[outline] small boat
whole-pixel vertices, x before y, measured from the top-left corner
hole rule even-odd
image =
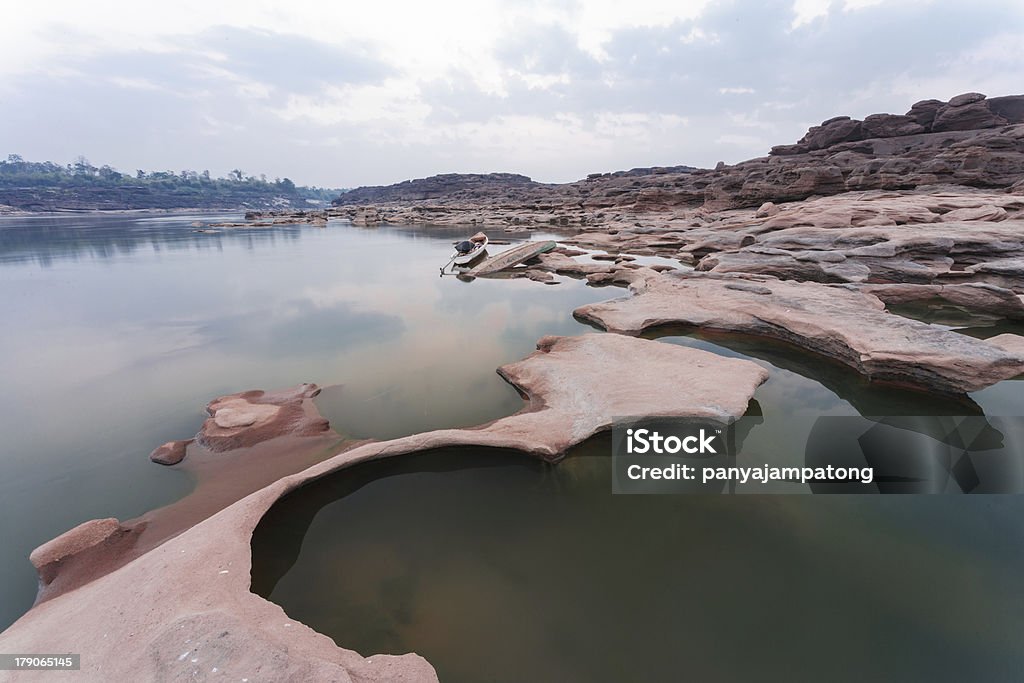
[[[455,251],[446,266],[441,269],[442,274],[448,265],[467,266],[475,262],[485,254],[488,243],[488,237],[483,232],[479,232],[468,239],[455,243]]]

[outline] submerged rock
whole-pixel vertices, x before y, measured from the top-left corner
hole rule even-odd
[[[210,452],[221,453],[251,446],[285,435],[302,436],[320,435],[330,430],[329,422],[321,416],[312,404],[312,399],[321,392],[316,384],[307,383],[286,389],[270,392],[256,390],[223,396],[211,401],[206,408],[209,416],[193,439],[166,442],[150,453],[150,460],[163,465],[179,464],[186,456],[188,446],[193,442]]]

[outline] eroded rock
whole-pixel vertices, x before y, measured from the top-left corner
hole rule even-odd
[[[880,299],[848,287],[805,282],[791,282],[763,276],[746,279],[771,293],[755,292],[729,287],[741,281],[727,275],[669,273],[648,281],[648,288],[635,297],[581,307],[575,312],[578,318],[595,322],[612,331],[635,334],[652,327],[667,324],[685,324],[707,329],[770,337],[842,362],[871,379],[954,394],[977,390],[1024,372],[1024,357],[991,344],[934,326],[887,313]]]
[[[182,440],[166,442],[151,452],[150,456],[150,460],[158,464],[167,465],[174,465],[179,463],[186,457],[187,447],[194,441],[190,439],[188,440]]]
[[[251,553],[250,538],[261,518],[275,502],[304,483],[367,460],[448,446],[482,446],[512,448],[552,458],[600,430],[608,428],[615,417],[646,414],[685,415],[729,419],[743,415],[756,388],[768,373],[757,364],[674,345],[614,335],[591,334],[578,337],[547,337],[538,342],[538,351],[522,361],[501,367],[500,373],[528,397],[529,405],[521,412],[479,428],[442,430],[361,446],[282,479],[250,495],[113,572],[39,604],[0,636],[0,650],[10,652],[85,652],[80,676],[97,680],[171,680],[200,678],[214,667],[225,680],[437,681],[436,672],[416,654],[360,656],[287,616],[280,607],[250,592]],[[88,552],[120,534],[116,520],[97,520],[42,546],[34,555],[46,566],[68,562],[67,552],[52,552],[58,548]]]
[[[288,434],[301,436],[321,434],[329,429],[329,423],[313,409],[309,409],[309,401],[321,391],[315,384],[302,384],[295,387],[274,392],[250,391],[220,397],[208,404],[207,411],[211,417],[206,420],[195,439],[198,444],[213,452],[221,452],[254,445],[263,441]]]

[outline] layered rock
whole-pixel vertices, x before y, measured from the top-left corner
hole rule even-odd
[[[873,380],[955,394],[973,391],[1024,373],[1024,357],[994,345],[944,329],[888,313],[878,297],[847,287],[787,281],[765,276],[738,277],[725,275],[668,273],[647,281],[646,289],[634,297],[580,307],[575,315],[612,331],[634,334],[659,325],[676,324],[776,339],[841,362]]]
[[[871,114],[862,121],[839,115],[811,128],[797,144],[774,146],[768,156],[707,170],[678,167],[638,169],[610,174],[592,174],[580,182],[547,186],[513,174],[448,175],[410,181],[384,187],[362,188],[340,196],[333,215],[354,218],[357,206],[373,205],[385,223],[406,221],[447,223],[468,222],[499,225],[601,226],[638,215],[702,208],[706,211],[756,207],[765,202],[785,202],[852,191],[910,189],[941,184],[986,188],[1011,188],[1024,173],[1024,95],[989,98],[977,93],[965,93],[946,102],[927,100],[914,104],[906,114]]]

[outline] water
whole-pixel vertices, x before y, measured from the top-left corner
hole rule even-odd
[[[157,444],[195,434],[205,416],[204,405],[215,396],[255,388],[274,389],[310,380],[324,387],[319,409],[344,436],[382,438],[436,428],[477,424],[518,410],[522,400],[493,370],[531,352],[539,336],[587,332],[567,314],[574,307],[610,295],[569,279],[554,287],[518,280],[465,282],[437,276],[451,251],[451,241],[476,230],[289,226],[197,234],[189,224],[214,216],[121,216],[0,218],[0,376],[4,392],[0,393],[0,457],[5,475],[0,482],[0,628],[27,611],[35,596],[36,576],[26,557],[34,547],[84,520],[114,516],[125,520],[183,497],[194,485],[184,471],[150,464],[147,455]]]
[[[358,465],[343,475],[319,481],[274,506],[255,533],[253,589],[285,607],[287,613],[363,654],[417,652],[432,662],[445,682],[747,680],[1016,680],[1024,663],[1018,635],[1024,623],[1024,592],[1018,579],[1024,555],[1017,497],[677,496],[610,496],[608,440],[598,436],[556,467],[511,454],[485,450],[448,450]]]
[[[436,665],[442,681],[792,680],[1013,680],[1024,667],[1018,634],[1024,625],[1024,591],[1017,578],[1024,564],[1023,504],[1018,496],[868,496],[610,496],[610,437],[588,440],[556,467],[491,449],[450,449],[359,465],[295,492],[273,507],[253,538],[253,590],[283,606],[289,615],[363,654],[417,652]],[[771,372],[754,397],[763,421],[744,440],[744,450],[783,457],[802,450],[809,422],[794,415],[1018,415],[1024,388],[1020,381],[1005,382],[970,396],[951,398],[872,385],[845,367],[766,340],[662,328],[645,336],[758,362]]]
[[[300,490],[274,507],[255,534],[253,589],[279,603],[294,617],[364,654],[417,651],[430,659],[445,681],[757,679],[900,680],[1010,680],[1024,667],[1018,639],[1023,620],[1021,503],[1018,497],[610,496],[608,438],[596,437],[555,467],[511,453],[479,449],[447,450],[359,465]],[[0,219],[0,378],[1,461],[0,514],[5,550],[0,557],[0,618],[5,625],[29,608],[36,582],[26,556],[33,547],[85,519],[109,516],[128,518],[188,494],[193,484],[182,470],[151,465],[146,456],[156,444],[196,432],[207,400],[223,393],[313,381],[325,386],[319,407],[344,436],[384,438],[439,427],[472,425],[516,410],[522,401],[493,371],[529,353],[541,335],[592,333],[569,314],[578,305],[623,294],[618,288],[593,289],[570,279],[552,287],[518,280],[462,282],[435,274],[455,239],[473,230],[288,226],[197,234],[189,227],[195,216]],[[780,448],[801,442],[787,418],[795,414],[1018,415],[1022,383],[1010,381],[956,400],[872,386],[844,367],[761,340],[661,329],[646,336],[760,362],[772,373],[755,397],[764,421],[745,442]],[[955,320],[978,337],[1004,322]]]

